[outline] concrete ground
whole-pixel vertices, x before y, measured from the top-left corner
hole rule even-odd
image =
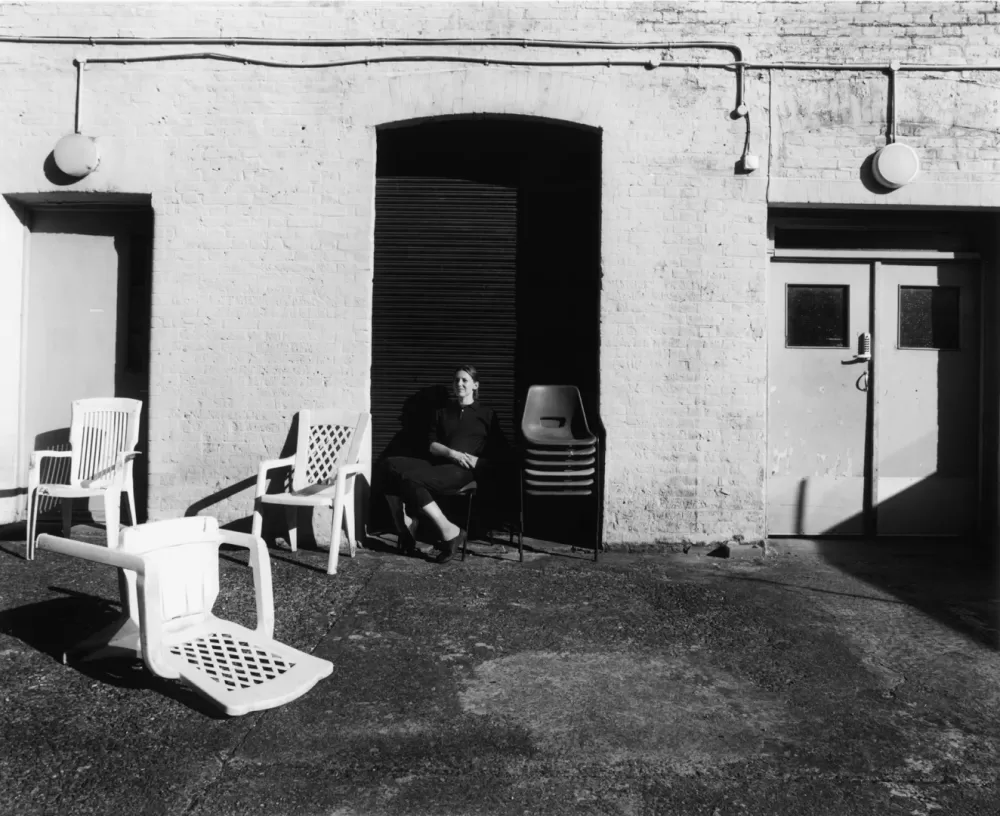
[[[651,554],[604,553],[595,565],[586,554],[554,544],[518,563],[515,554],[480,543],[466,561],[443,565],[399,556],[390,544],[374,540],[333,577],[325,575],[325,551],[271,548],[278,638],[333,661],[334,673],[301,699],[281,708],[232,719],[215,716],[178,684],[154,679],[140,663],[116,660],[65,666],[61,651],[114,616],[115,571],[44,552],[31,564],[23,559],[23,541],[0,541],[0,814],[320,814],[342,816],[393,814],[838,814],[997,814],[1000,798],[1000,656],[997,651],[995,571],[962,555],[955,544],[770,542],[768,551],[736,544],[724,559],[698,547]],[[253,623],[246,555],[224,550],[219,616]],[[101,541],[101,531],[77,526],[73,537]]]

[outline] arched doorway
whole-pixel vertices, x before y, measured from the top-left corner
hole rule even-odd
[[[420,429],[428,412],[446,395],[441,390],[459,364],[477,365],[482,378],[482,399],[498,412],[504,431],[513,442],[526,389],[531,383],[573,383],[581,389],[589,417],[597,418],[599,376],[600,212],[600,133],[594,130],[536,119],[481,117],[439,119],[378,130],[372,346],[373,459],[424,444]]]

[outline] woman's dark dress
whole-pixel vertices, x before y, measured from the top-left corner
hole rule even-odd
[[[454,493],[476,479],[476,475],[486,464],[483,453],[503,450],[505,443],[495,412],[476,401],[467,406],[452,402],[436,411],[433,425],[427,439],[428,454],[425,458],[398,456],[387,458],[384,468],[384,493],[400,496],[407,506],[415,510],[426,506],[435,500],[433,496]],[[480,457],[475,469],[468,469],[445,458],[431,455],[428,447],[436,441],[451,449]]]

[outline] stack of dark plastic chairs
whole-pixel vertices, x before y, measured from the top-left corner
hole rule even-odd
[[[552,498],[594,496],[596,503],[600,501],[599,484],[599,441],[588,425],[579,389],[572,385],[531,385],[528,390],[521,425],[522,454],[520,471],[521,489],[519,544],[519,557],[523,562],[523,538],[526,497]],[[598,558],[600,509],[595,507],[594,561]]]

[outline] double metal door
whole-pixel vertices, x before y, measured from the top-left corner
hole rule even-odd
[[[957,535],[973,531],[978,524],[980,453],[980,334],[978,265],[965,262],[790,262],[775,260],[771,265],[769,286],[767,527],[770,535]]]

